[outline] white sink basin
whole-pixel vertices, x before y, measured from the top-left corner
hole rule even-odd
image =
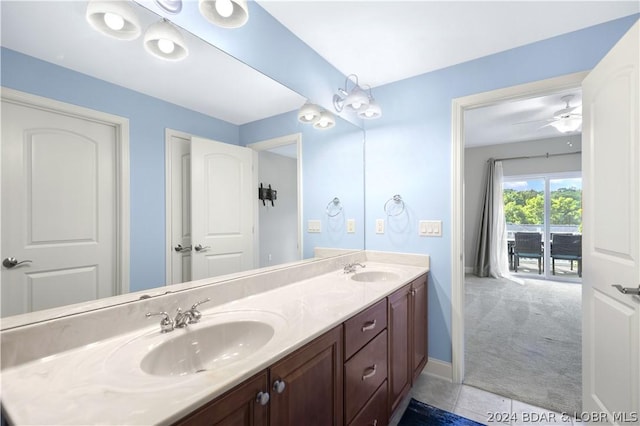
[[[192,374],[221,367],[245,358],[254,353],[270,341],[274,335],[274,328],[268,324],[256,321],[236,321],[189,329],[174,336],[167,335],[167,340],[156,347],[143,358],[140,366],[142,370],[148,374],[165,376]]]
[[[287,322],[281,315],[272,312],[253,310],[238,310],[204,314],[200,322],[165,333],[161,333],[159,324],[154,324],[153,328],[133,337],[125,343],[117,347],[105,360],[105,369],[119,384],[123,379],[129,384],[162,386],[158,380],[170,387],[179,376],[185,379],[198,377],[198,373],[206,371],[225,376],[227,369],[242,369],[244,364],[251,365],[268,354],[278,350],[282,343]]]
[[[351,279],[356,281],[363,282],[373,282],[388,281],[397,280],[400,278],[398,274],[388,271],[365,271],[359,272],[351,276]]]

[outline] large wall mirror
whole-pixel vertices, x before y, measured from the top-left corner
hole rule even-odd
[[[54,316],[78,310],[78,304],[112,296],[115,304],[139,299],[140,294],[128,296],[119,293],[154,292],[165,285],[314,258],[315,248],[364,249],[364,131],[338,117],[335,127],[322,131],[297,122],[297,111],[306,99],[179,27],[190,54],[182,61],[164,61],[148,54],[143,45],[144,30],[162,18],[131,1],[143,31],[136,40],[116,40],[94,30],[85,17],[87,1],[2,1],[2,79],[2,317],[41,310]],[[214,243],[196,240],[193,210],[203,211],[204,233],[210,236],[236,229],[238,217],[251,210],[249,262],[238,262],[235,249],[224,253],[195,275],[191,260],[199,255],[213,259]],[[240,187],[236,179],[242,168],[231,162],[215,163],[207,150],[223,149],[218,158],[248,151],[252,166]],[[260,185],[277,191],[276,200],[258,200]],[[320,232],[308,232],[308,222],[320,222]],[[109,267],[100,266],[90,255],[96,251]],[[206,182],[205,189],[192,187],[192,180]],[[128,282],[123,289],[116,289],[119,276]],[[65,312],[66,304],[77,304]],[[104,299],[97,306],[109,305]]]

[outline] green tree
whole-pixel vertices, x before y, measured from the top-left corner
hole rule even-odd
[[[533,197],[527,199],[524,207],[524,211],[526,215],[526,219],[528,224],[542,224],[544,216],[544,198],[542,193],[537,193],[537,195]]]

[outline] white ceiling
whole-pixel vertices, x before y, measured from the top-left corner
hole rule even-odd
[[[378,86],[624,16],[640,11],[639,1],[381,1],[372,0],[324,1],[297,0],[293,1],[258,0],[260,5],[345,75],[356,73],[363,84]],[[242,124],[296,109],[304,102],[304,98],[187,33],[185,34],[190,50],[189,58],[180,62],[165,62],[152,57],[144,51],[141,39],[126,43],[108,38],[90,28],[85,19],[86,1],[15,1],[1,0],[2,45],[44,60],[237,124]],[[549,98],[511,103],[470,112],[466,120],[471,123],[479,123],[467,139],[472,144],[495,143],[516,138],[543,139],[537,125],[513,125],[514,121],[543,120],[564,106],[557,94]],[[144,29],[159,18],[140,6],[138,13]],[[555,132],[547,127],[542,131]]]

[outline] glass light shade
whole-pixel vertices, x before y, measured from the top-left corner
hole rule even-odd
[[[358,112],[358,116],[364,119],[375,119],[381,117],[382,113],[381,108],[377,102],[371,98],[367,107],[359,111]]]
[[[166,20],[162,20],[149,26],[144,37],[144,46],[147,51],[158,58],[166,60],[177,61],[185,58],[188,54],[188,50],[181,32],[174,26]]]
[[[559,131],[563,133],[568,133],[573,132],[579,129],[581,125],[581,118],[567,118],[555,121],[550,124]]]
[[[356,88],[344,99],[344,106],[356,111],[358,111],[366,109],[369,103],[369,97],[361,90]]]
[[[331,128],[335,126],[335,119],[334,115],[330,112],[325,110],[321,112],[320,117],[314,124],[313,122],[313,127],[317,129],[323,130]]]
[[[243,26],[248,21],[248,9],[247,0],[199,0],[199,11],[208,21],[218,26],[226,28],[235,28]]]
[[[321,115],[321,112],[318,106],[310,103],[305,103],[298,112],[298,119],[301,123],[312,124],[319,120]]]
[[[139,36],[141,32],[141,25],[129,1],[107,1],[93,0],[88,3],[86,13],[86,19],[94,29],[108,36],[121,40],[133,40]]]

